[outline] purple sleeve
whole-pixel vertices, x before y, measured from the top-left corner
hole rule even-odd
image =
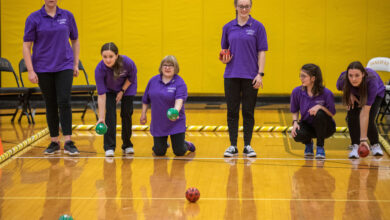
[[[224,49],[229,49],[228,35],[227,31],[228,33],[228,28],[226,24],[223,28],[222,38],[221,43],[221,48]]]
[[[129,67],[130,68],[129,71],[130,74],[129,75],[128,80],[133,84],[135,81],[137,73],[137,68],[134,62],[130,60]]]
[[[70,35],[70,39],[73,40],[77,40],[78,38],[78,31],[77,27],[73,14],[69,12],[69,16],[70,20],[69,25]]]
[[[188,95],[187,92],[187,87],[184,81],[185,80],[179,80],[181,81],[179,85],[177,85],[176,93],[175,98],[176,99],[183,99],[183,101],[186,101]]]
[[[149,88],[151,83],[151,81],[150,79],[145,90],[144,94],[142,98],[142,103],[145,104],[150,104],[149,92]]]
[[[295,113],[297,113],[299,110],[299,97],[298,93],[300,88],[298,87],[296,88],[292,91],[292,93],[290,99],[290,112]]]
[[[31,15],[26,19],[24,34],[24,36],[23,38],[24,42],[31,42],[35,41],[36,33],[36,22],[34,22]]]
[[[327,93],[325,106],[334,116],[336,113],[336,111],[334,101],[334,97],[333,93],[329,90],[327,90]]]
[[[346,72],[342,72],[339,77],[337,81],[336,86],[339,91],[342,91],[343,89],[345,77]]]
[[[104,71],[101,70],[100,65],[102,63],[99,63],[96,68],[95,71],[95,78],[96,84],[98,95],[101,95],[106,93],[107,91],[107,89],[105,81],[105,75]]]
[[[263,51],[267,51],[268,49],[267,37],[265,28],[264,27],[261,23],[260,25],[257,32],[257,50],[258,52]]]
[[[374,79],[369,80],[367,84],[367,100],[366,104],[367,106],[371,106],[374,102],[376,98],[378,91],[377,83],[376,82],[376,78],[372,78]]]

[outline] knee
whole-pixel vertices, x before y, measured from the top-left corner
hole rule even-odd
[[[324,118],[328,115],[322,110],[318,110],[314,118],[315,119]]]
[[[185,154],[187,151],[188,150],[184,148],[180,149],[175,149],[175,147],[173,151],[176,156],[181,156],[185,155]]]
[[[163,148],[154,146],[153,148],[152,148],[155,155],[158,156],[164,156],[166,153],[166,147],[164,150]]]

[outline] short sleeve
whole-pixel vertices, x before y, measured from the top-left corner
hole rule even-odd
[[[295,88],[292,92],[292,93],[290,97],[290,112],[295,113],[296,113],[300,110],[299,99],[299,93],[300,87]]]
[[[78,31],[75,19],[72,13],[69,12],[69,17],[70,21],[69,24],[70,36],[69,36],[71,40],[77,40],[78,38]]]
[[[258,52],[263,51],[267,51],[268,49],[267,37],[265,28],[264,27],[261,23],[258,28],[257,35],[257,50]]]
[[[96,68],[95,71],[95,78],[96,84],[98,95],[102,95],[106,93],[107,93],[107,89],[105,81],[105,74],[103,70],[101,69],[100,64],[102,63],[99,63]]]
[[[36,23],[32,17],[31,14],[26,20],[24,34],[23,41],[26,42],[31,42],[35,41],[36,35],[36,28],[37,24]]]
[[[223,28],[222,37],[221,44],[221,48],[224,49],[229,49],[230,44],[229,46],[228,35],[228,25],[225,25]]]
[[[142,99],[142,103],[145,104],[150,104],[149,90],[151,82],[151,80],[150,80],[147,85],[145,89],[144,95],[143,95]]]

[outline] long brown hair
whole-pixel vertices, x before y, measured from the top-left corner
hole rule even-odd
[[[359,107],[363,107],[366,104],[367,100],[367,85],[366,80],[368,75],[366,70],[362,64],[358,61],[353,61],[355,62],[350,63],[348,67],[347,68],[346,73],[344,77],[343,96],[342,101],[343,99],[343,104],[348,105],[352,105],[355,103],[351,103],[350,99],[351,93],[351,88],[353,87],[349,80],[348,75],[349,70],[352,69],[356,69],[361,71],[363,75],[362,81],[358,87],[359,99],[360,102]]]
[[[101,55],[104,51],[108,50],[112,51],[116,56],[117,54],[118,56],[118,57],[115,62],[112,68],[113,68],[113,72],[114,78],[115,79],[119,78],[120,75],[123,70],[123,57],[120,55],[119,55],[118,54],[119,50],[118,52],[118,48],[113,42],[109,42],[109,43],[104,44],[101,49]]]
[[[322,74],[320,67],[315,64],[313,64],[309,63],[302,66],[301,70],[308,74],[308,75],[312,77],[314,76],[315,78],[314,84],[311,92],[312,92],[314,97],[315,96],[322,94],[324,89]]]

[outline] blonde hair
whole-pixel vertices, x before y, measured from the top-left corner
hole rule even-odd
[[[160,64],[159,69],[159,73],[162,74],[162,70],[163,66],[165,63],[172,64],[173,64],[174,68],[174,73],[175,75],[178,74],[180,69],[179,70],[179,65],[175,56],[171,55],[166,55],[168,56],[164,57]]]

